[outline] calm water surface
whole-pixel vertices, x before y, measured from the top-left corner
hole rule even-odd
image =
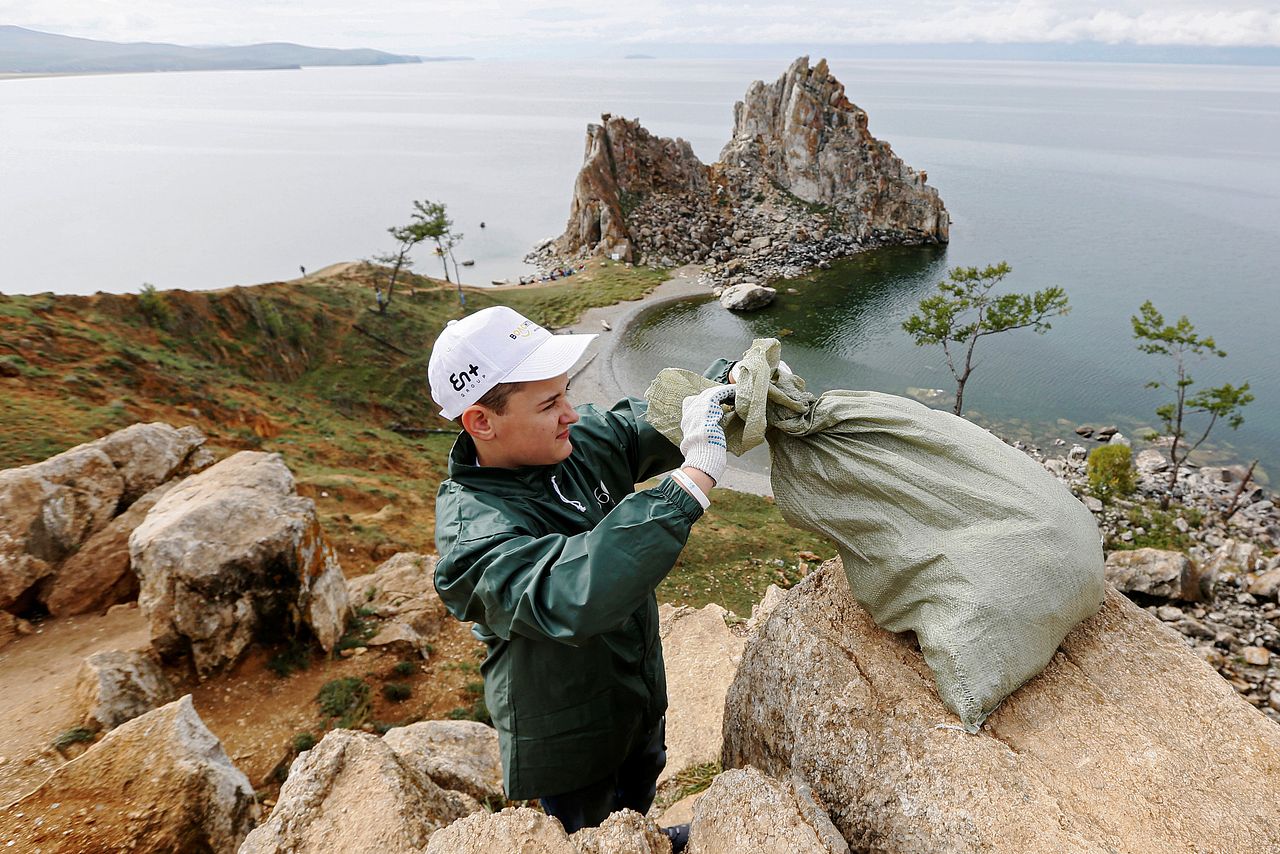
[[[1014,434],[1049,438],[1069,422],[1110,421],[1131,432],[1148,423],[1157,398],[1142,387],[1159,363],[1134,351],[1127,318],[1149,297],[1170,317],[1185,312],[1232,355],[1195,369],[1203,382],[1250,381],[1258,397],[1239,432],[1222,431],[1223,452],[1280,461],[1280,347],[1274,329],[1280,308],[1274,250],[1280,231],[1280,69],[1093,64],[833,61],[851,99],[869,112],[871,130],[938,187],[955,221],[949,248],[874,253],[797,287],[765,312],[739,318],[697,302],[661,310],[634,331],[620,369],[639,388],[666,363],[701,367],[712,354],[739,352],[756,335],[785,333],[785,357],[819,387],[871,387],[893,392],[951,385],[938,350],[914,348],[900,331],[901,321],[950,266],[1010,262],[1012,289],[1065,286],[1075,310],[1043,338],[1026,332],[984,340],[966,398],[974,417]],[[153,74],[0,81],[0,293],[134,291],[145,281],[163,288],[206,288],[271,280],[390,249],[385,227],[405,221],[414,197],[445,200],[465,237],[459,257],[477,261],[463,275],[470,284],[517,275],[530,244],[562,231],[587,123],[606,110],[639,118],[654,133],[687,138],[703,160],[714,160],[732,128],[732,105],[753,78],[776,79],[782,62],[616,62],[612,64],[470,62],[274,72]],[[423,251],[419,268],[430,273],[436,260]]]

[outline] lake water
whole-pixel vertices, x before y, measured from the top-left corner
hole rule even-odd
[[[1012,434],[1044,439],[1079,421],[1113,422],[1130,432],[1150,423],[1157,396],[1142,387],[1161,365],[1133,348],[1128,317],[1149,297],[1171,318],[1185,312],[1231,356],[1194,366],[1201,382],[1250,381],[1257,396],[1240,431],[1218,431],[1223,454],[1280,460],[1280,341],[1275,332],[1280,303],[1273,250],[1280,232],[1280,68],[981,62],[836,60],[831,69],[870,116],[870,129],[913,166],[927,171],[953,216],[952,241],[946,249],[875,252],[807,284],[764,312],[740,318],[697,303],[663,310],[635,331],[620,370],[638,384],[664,364],[700,365],[711,354],[739,352],[754,336],[786,331],[785,357],[818,387],[950,388],[939,350],[914,348],[899,327],[917,301],[954,265],[1012,264],[1011,290],[1063,285],[1074,307],[1045,337],[1023,332],[984,340],[966,396],[967,413]],[[146,281],[163,288],[205,288],[272,280],[390,249],[385,227],[407,221],[412,198],[445,200],[465,237],[458,257],[476,260],[463,279],[478,284],[524,272],[520,257],[533,243],[563,230],[587,123],[605,111],[638,117],[655,134],[686,137],[703,160],[715,160],[732,127],[732,105],[753,79],[776,79],[785,63],[632,61],[611,63],[435,63],[412,66],[0,80],[0,293],[133,291]],[[423,250],[418,268],[432,273],[436,261]]]

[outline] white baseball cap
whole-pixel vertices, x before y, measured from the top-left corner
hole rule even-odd
[[[460,320],[450,321],[437,339],[429,360],[428,375],[432,398],[441,408],[442,417],[452,420],[499,383],[543,380],[565,373],[576,363],[596,334],[554,335],[509,307],[497,306],[481,310]]]

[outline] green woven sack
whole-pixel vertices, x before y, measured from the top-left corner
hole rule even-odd
[[[1043,669],[1070,628],[1097,611],[1105,594],[1101,537],[1090,512],[1035,461],[971,422],[902,397],[867,391],[830,391],[816,397],[804,390],[803,380],[776,371],[781,346],[776,339],[758,339],[742,358],[734,405],[724,421],[730,451],[739,455],[767,439],[770,448],[772,485],[777,505],[789,524],[826,536],[837,545],[852,591],[881,627],[894,632],[914,631],[944,703],[972,733],[1005,697]],[[667,368],[648,389],[648,421],[677,444],[682,400],[713,384],[695,373]]]

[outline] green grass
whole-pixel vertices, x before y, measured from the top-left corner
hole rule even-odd
[[[760,600],[771,583],[787,588],[801,580],[800,563],[808,563],[811,569],[817,569],[818,561],[800,559],[801,552],[815,553],[823,560],[835,556],[835,549],[824,538],[788,526],[772,501],[762,497],[718,489],[707,513],[694,527],[687,544],[675,568],[656,590],[659,601],[696,607],[715,602],[741,616],[749,615],[753,604]]]
[[[1105,545],[1108,550],[1121,550],[1151,548],[1174,551],[1186,551],[1196,544],[1190,533],[1180,531],[1173,525],[1179,514],[1173,509],[1165,511],[1159,509],[1159,503],[1154,501],[1143,501],[1136,504],[1126,512],[1126,519],[1131,528],[1143,527],[1144,533],[1135,533],[1131,541],[1125,541],[1113,536]],[[1188,524],[1190,531],[1200,527],[1203,521],[1203,514],[1194,508],[1182,508],[1181,516]]]
[[[345,677],[329,681],[322,686],[316,697],[316,701],[322,712],[329,720],[329,724],[341,728],[354,728],[364,722],[370,712],[370,686],[361,679],[354,677]]]
[[[482,680],[468,682],[465,688],[469,705],[456,707],[449,712],[447,716],[451,719],[458,720],[472,720],[492,725],[491,719],[484,696],[484,684]]]
[[[92,742],[95,737],[95,733],[91,730],[82,726],[77,726],[64,731],[57,736],[53,742],[53,747],[61,752],[74,744]]]
[[[384,698],[392,702],[401,702],[408,699],[412,694],[412,689],[408,684],[392,682],[382,685],[381,692]]]

